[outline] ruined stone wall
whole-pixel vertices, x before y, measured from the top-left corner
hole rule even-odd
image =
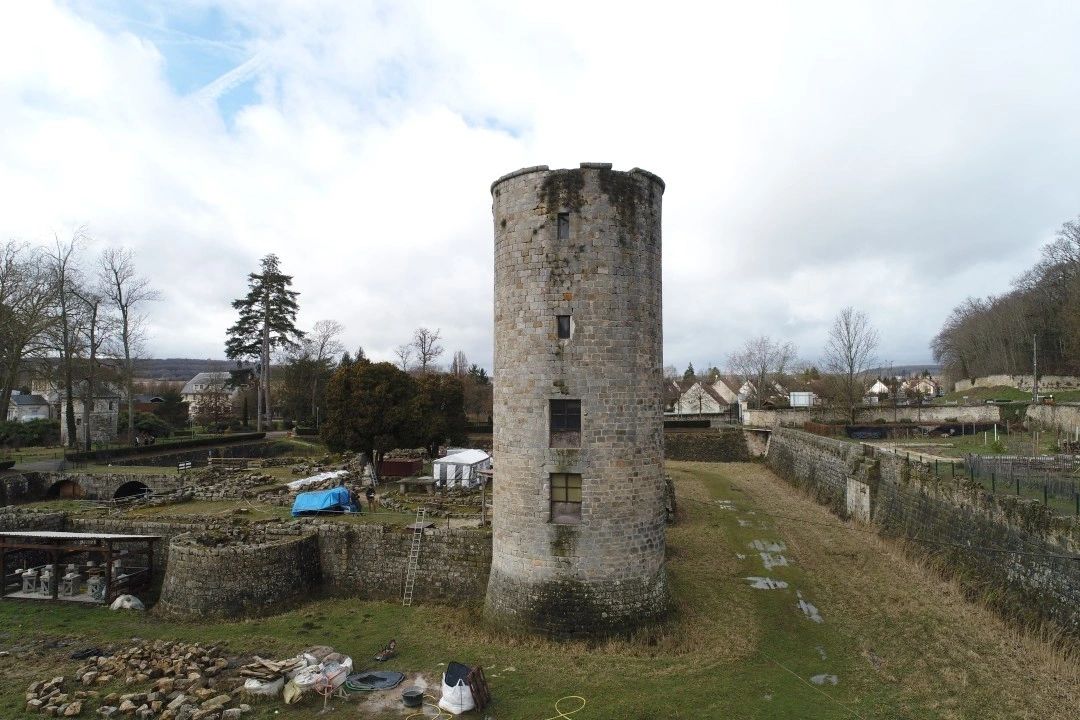
[[[319,580],[311,582],[310,591],[363,599],[400,600],[413,533],[399,527],[303,519],[284,523],[260,523],[254,527],[267,537],[294,538],[298,535],[314,537],[315,559],[305,559],[305,567],[319,568]],[[62,512],[42,512],[3,507],[0,511],[0,530],[64,530],[76,532],[118,533],[156,535],[163,539],[154,546],[155,588],[172,588],[174,599],[168,601],[168,612],[179,615],[201,612],[202,605],[245,608],[263,606],[256,602],[237,601],[236,589],[228,582],[219,598],[214,599],[211,586],[197,583],[188,589],[196,595],[190,602],[178,598],[195,563],[221,577],[233,573],[228,564],[237,558],[236,554],[173,550],[171,540],[187,535],[213,533],[224,535],[239,532],[244,528],[223,519],[196,522],[138,521],[122,518],[85,518]],[[491,562],[491,535],[480,530],[428,530],[422,541],[414,596],[418,601],[457,604],[482,601],[487,585]],[[268,590],[257,574],[243,576],[256,588],[251,597],[272,597],[284,586],[279,577],[271,572]],[[276,606],[283,610],[288,604],[284,601]]]
[[[0,506],[5,506],[37,501],[44,498],[48,484],[51,484],[47,474],[32,472],[18,474],[8,473],[0,474]]]
[[[971,591],[992,603],[1002,612],[1021,621],[1037,620],[1055,623],[1076,641],[1080,640],[1080,523],[1076,518],[1056,516],[1040,503],[1004,495],[991,496],[980,486],[968,482],[964,475],[937,477],[932,467],[891,454],[876,452],[866,446],[779,428],[772,435],[767,463],[779,474],[843,516],[863,514],[867,503],[870,522],[882,536],[909,539],[912,550],[941,560]]]
[[[168,547],[168,567],[156,611],[167,616],[229,618],[251,617],[279,612],[310,595],[320,582],[318,539],[313,535],[280,539],[268,537],[266,542],[244,542],[213,544],[213,540],[193,533],[172,538]]]
[[[400,528],[378,525],[348,525],[340,523],[325,523],[318,528],[320,559],[326,590],[331,593],[372,600],[401,600],[404,580],[413,533]],[[451,604],[478,602],[484,597],[491,565],[491,537],[486,533],[470,530],[428,529],[422,539],[414,595],[417,600]]]
[[[965,391],[977,387],[1011,387],[1022,390],[1028,391],[1032,390],[1033,379],[1031,375],[1014,375],[1001,374],[969,379],[956,380],[955,391]],[[1039,386],[1041,391],[1050,391],[1058,389],[1073,389],[1080,388],[1080,378],[1073,376],[1063,376],[1048,375],[1039,377]]]
[[[493,558],[486,607],[489,618],[499,625],[557,636],[623,633],[663,615],[669,605],[664,560],[661,283],[661,204],[664,182],[646,171],[615,172],[607,164],[583,164],[580,169],[550,171],[546,166],[522,169],[492,184],[495,248],[494,454],[498,459],[498,478],[493,491]],[[581,474],[581,523],[551,523],[551,481],[552,473]],[[581,433],[552,444],[549,434],[550,400],[581,400]],[[558,338],[556,319],[560,314],[572,317],[570,338]],[[565,212],[569,219],[567,238],[559,238],[557,217]]]
[[[1055,429],[1071,435],[1075,434],[1080,426],[1080,404],[1066,404],[1044,405],[1028,405],[1025,414],[1025,421],[1034,422],[1038,427]]]

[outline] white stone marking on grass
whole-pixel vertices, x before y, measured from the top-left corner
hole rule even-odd
[[[759,540],[755,540],[750,543],[750,546],[759,551],[776,553],[783,552],[786,548],[783,542],[779,541],[775,542]]]
[[[819,655],[822,660],[827,660],[826,650],[821,646],[816,646],[815,650],[816,649]]]
[[[778,554],[766,552],[759,553],[765,569],[768,570],[772,569],[776,567],[787,566],[788,562],[785,556]]]
[[[751,583],[751,588],[769,590],[778,589],[782,589],[788,587],[788,583],[774,578],[753,576],[744,578],[744,579]]]
[[[814,685],[823,685],[827,684],[836,685],[838,684],[838,676],[830,674],[820,674],[811,677],[810,680]]]
[[[823,622],[823,618],[818,609],[812,604],[806,601],[802,596],[801,591],[797,591],[798,602],[797,607],[807,618],[814,622],[821,623]]]

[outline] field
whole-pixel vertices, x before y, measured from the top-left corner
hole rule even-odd
[[[988,400],[995,400],[1011,402],[1031,402],[1032,392],[1006,386],[996,386],[994,387],[979,387],[961,391],[956,391],[934,399],[932,403],[936,405],[945,404],[956,404],[982,403]],[[1048,391],[1040,391],[1040,396],[1052,395],[1056,402],[1080,402],[1080,390],[1050,390]]]
[[[861,528],[842,522],[755,464],[669,463],[679,499],[679,522],[669,530],[669,576],[676,599],[675,617],[664,627],[626,639],[597,643],[559,643],[494,634],[482,628],[478,607],[412,607],[339,599],[315,599],[295,612],[249,622],[170,624],[151,616],[123,615],[92,608],[9,602],[0,603],[0,649],[12,655],[0,658],[0,717],[21,717],[22,691],[32,681],[71,671],[77,664],[66,655],[86,645],[124,642],[133,636],[225,643],[236,652],[285,657],[310,644],[330,644],[356,658],[358,667],[392,636],[401,652],[393,667],[436,683],[442,665],[452,660],[484,665],[496,700],[485,713],[465,716],[520,720],[553,718],[558,698],[578,694],[588,703],[572,720],[608,718],[911,718],[1075,718],[1080,710],[1080,669],[1044,642],[1011,628],[990,611],[964,600],[955,586]],[[312,698],[297,706],[261,703],[248,718],[310,719],[320,717],[318,704]],[[379,714],[336,699],[334,717],[404,717],[396,707]],[[756,589],[747,578],[768,577],[788,584],[784,589]],[[789,563],[764,570],[762,552]]]

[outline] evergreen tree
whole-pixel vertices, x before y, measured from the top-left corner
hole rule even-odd
[[[321,436],[333,451],[349,450],[369,452],[376,469],[385,451],[401,447],[414,447],[418,439],[416,416],[416,384],[412,377],[391,363],[354,362],[351,366],[338,369],[331,378],[326,391],[327,415],[320,428]]]
[[[687,382],[694,381],[696,378],[696,374],[692,362],[688,364],[687,368],[684,372],[683,376],[683,380]]]
[[[304,335],[296,328],[295,322],[298,306],[296,299],[299,293],[290,289],[292,277],[282,273],[277,256],[271,253],[261,260],[261,272],[248,274],[249,291],[245,297],[233,301],[232,305],[239,313],[238,321],[227,331],[226,355],[231,359],[256,358],[260,360],[259,392],[258,397],[261,408],[257,415],[257,430],[261,430],[263,416],[269,421],[272,416],[270,392],[270,358],[272,349],[295,348]]]

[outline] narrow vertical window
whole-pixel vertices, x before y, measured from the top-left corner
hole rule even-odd
[[[582,478],[581,474],[559,473],[550,474],[550,522],[557,524],[580,524],[581,520],[582,492]]]
[[[569,239],[570,235],[570,224],[569,213],[558,213],[557,218],[557,239]]]
[[[580,447],[581,419],[581,400],[564,400],[550,400],[550,422],[549,426],[550,436],[549,446],[553,448],[573,448]]]
[[[569,315],[557,315],[557,337],[560,339],[569,339],[571,336],[571,324]]]

